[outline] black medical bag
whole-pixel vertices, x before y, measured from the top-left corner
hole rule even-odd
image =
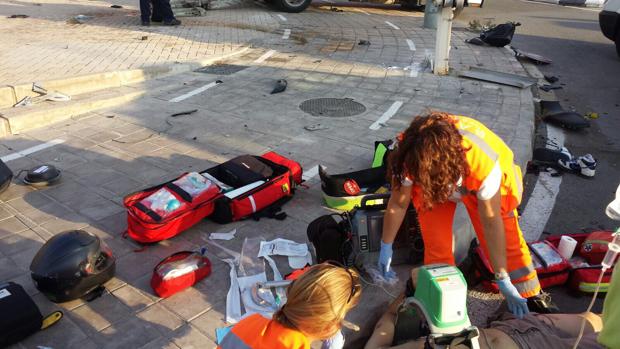
[[[22,286],[12,282],[0,284],[0,349],[17,342],[41,329],[43,321],[43,317],[37,306],[29,295],[25,291]]]

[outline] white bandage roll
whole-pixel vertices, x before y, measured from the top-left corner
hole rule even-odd
[[[567,260],[571,258],[573,254],[577,244],[576,240],[569,236],[563,235],[561,238],[558,249],[561,255]]]

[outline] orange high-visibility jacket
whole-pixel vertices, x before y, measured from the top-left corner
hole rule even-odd
[[[224,338],[217,348],[220,349],[310,349],[310,343],[307,337],[301,332],[285,327],[273,320],[267,319],[258,314],[253,314],[237,323]]]
[[[466,206],[477,236],[486,255],[489,256],[478,211],[478,199],[489,200],[497,190],[485,190],[491,188],[497,188],[498,181],[501,197],[501,211],[506,239],[506,250],[508,272],[514,285],[522,296],[529,297],[540,293],[540,285],[533,266],[529,250],[519,227],[516,209],[522,198],[522,180],[520,168],[514,164],[514,155],[502,139],[477,120],[461,116],[455,116],[455,125],[463,137],[462,144],[466,152],[466,160],[470,169],[469,175],[461,179],[454,196],[459,197]],[[412,200],[418,212],[422,236],[425,243],[425,264],[442,263],[455,264],[452,248],[452,225],[456,204],[452,202],[437,204],[430,210],[423,210],[421,189],[418,185],[412,185]],[[496,180],[487,180],[494,175]]]

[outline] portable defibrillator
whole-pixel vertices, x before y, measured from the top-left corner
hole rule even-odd
[[[362,198],[359,207],[350,212],[350,217],[352,229],[353,250],[356,255],[355,264],[362,269],[364,265],[369,265],[376,266],[378,259],[383,227],[383,220],[385,211],[390,194],[381,194],[367,195]],[[393,250],[392,265],[407,263],[412,264],[417,264],[421,262],[423,258],[424,245],[421,236],[416,211],[411,205],[397,235],[393,245]]]

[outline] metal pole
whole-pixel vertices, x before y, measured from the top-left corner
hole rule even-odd
[[[434,74],[439,75],[447,75],[449,71],[449,59],[450,43],[453,14],[454,9],[450,6],[448,7],[442,7],[436,33],[435,55],[434,70]]]

